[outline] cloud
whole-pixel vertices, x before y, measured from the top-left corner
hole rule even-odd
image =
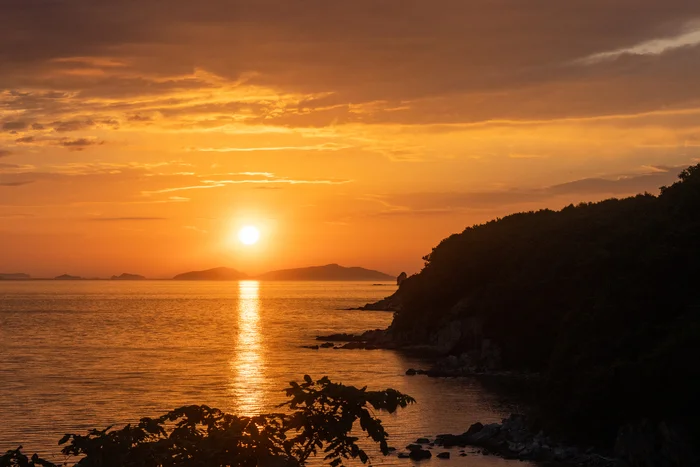
[[[654,167],[652,173],[639,175],[631,175],[621,176],[614,178],[588,178],[551,186],[544,191],[548,194],[575,194],[579,195],[596,194],[627,195],[648,192],[657,192],[660,187],[670,184],[677,180],[677,175],[681,168],[674,171],[668,170],[664,171]]]
[[[535,154],[515,153],[511,153],[507,156],[512,159],[539,159],[546,158],[549,156],[539,154]]]
[[[24,172],[33,170],[35,167],[32,165],[24,165],[16,164],[0,163],[0,173],[13,172]]]
[[[29,126],[29,123],[24,121],[7,121],[2,124],[2,129],[5,131],[16,131],[23,130]]]
[[[154,117],[137,114],[128,117],[127,120],[130,122],[152,122]]]
[[[353,146],[332,143],[324,143],[315,145],[295,146],[260,147],[244,147],[208,148],[195,148],[194,151],[201,152],[253,152],[260,151],[264,152],[269,151],[337,151],[350,148]]]
[[[7,157],[13,154],[12,151],[5,149],[0,148],[0,158],[5,157]]]
[[[141,217],[135,216],[137,217],[101,217],[89,218],[85,220],[100,222],[112,222],[133,221],[156,221],[167,220],[167,218],[161,217]]]
[[[242,172],[227,174],[241,176],[240,178],[198,180],[199,184],[166,188],[155,190],[143,191],[142,194],[147,195],[169,193],[181,191],[197,190],[217,188],[233,185],[245,185],[247,184],[272,187],[282,185],[340,185],[350,183],[353,180],[343,179],[294,179],[274,176],[276,175],[266,172]],[[259,178],[244,178],[247,176],[256,176]]]
[[[644,192],[658,193],[660,187],[671,184],[677,180],[677,175],[685,166],[678,167],[655,167],[649,171],[645,167],[643,173],[619,175],[596,178],[585,178],[541,188],[475,192],[411,193],[365,198],[366,201],[374,202],[381,205],[381,209],[375,212],[375,216],[399,216],[414,215],[418,216],[451,214],[475,210],[513,208],[519,205],[530,205],[556,201],[558,197],[584,199],[623,196],[630,196]]]
[[[17,187],[26,185],[30,184],[34,182],[33,180],[24,180],[20,181],[14,181],[4,182],[0,181],[0,187]]]
[[[480,122],[501,119],[537,119],[605,115],[611,113],[634,113],[687,104],[700,99],[700,92],[694,84],[700,74],[697,21],[700,16],[700,3],[686,0],[640,0],[635,3],[592,0],[578,6],[552,0],[519,1],[453,0],[390,2],[378,6],[374,0],[331,3],[313,0],[303,6],[280,0],[212,0],[196,7],[186,0],[172,0],[166,10],[157,0],[125,0],[117,11],[104,3],[44,2],[30,0],[4,5],[0,26],[0,53],[4,66],[0,89],[14,89],[3,96],[3,107],[27,112],[27,120],[49,113],[59,122],[82,112],[100,119],[111,115],[131,124],[167,124],[192,130],[244,123],[289,127],[318,127],[356,123]],[[569,66],[582,57],[598,57],[592,67]],[[622,57],[626,60],[599,60],[603,57]]]
[[[583,64],[591,64],[607,60],[613,60],[624,55],[659,55],[683,47],[692,47],[700,44],[700,28],[684,32],[674,36],[656,39],[646,40],[629,47],[620,48],[615,50],[593,54],[576,62]]]
[[[69,149],[73,151],[81,151],[88,147],[96,145],[100,145],[104,144],[104,141],[99,141],[95,139],[85,138],[79,138],[77,139],[63,139],[58,141],[58,145]]]
[[[120,124],[115,118],[104,118],[95,120],[90,118],[82,120],[78,120],[58,121],[51,123],[53,130],[60,133],[78,131],[92,129],[98,129],[106,127],[114,129],[118,129]]]

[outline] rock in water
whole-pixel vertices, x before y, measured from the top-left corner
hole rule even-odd
[[[422,449],[413,449],[409,454],[409,458],[413,460],[420,460],[429,459],[432,457],[432,453],[430,451]]]
[[[472,424],[468,430],[464,433],[464,435],[469,436],[474,434],[480,431],[484,428],[483,424],[479,422]]]

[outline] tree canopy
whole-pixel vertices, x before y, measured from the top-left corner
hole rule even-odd
[[[376,444],[384,455],[389,453],[388,435],[375,411],[393,412],[415,402],[413,398],[392,389],[373,391],[332,382],[326,377],[314,382],[307,374],[302,383],[291,382],[286,394],[290,399],[279,407],[281,412],[248,417],[232,415],[204,405],[194,405],[181,407],[156,418],[143,418],[135,425],[130,424],[120,429],[107,428],[90,430],[86,435],[66,434],[59,442],[67,459],[62,465],[72,465],[76,467],[208,467],[225,466],[248,467],[284,467],[303,466],[310,457],[320,454],[331,467],[341,466],[346,459],[358,459],[363,463],[369,462],[369,455],[358,443],[356,424]],[[21,447],[0,456],[0,467],[58,467],[35,454],[30,457],[22,453]]]
[[[700,390],[700,376],[697,361],[700,327],[700,164],[682,170],[677,183],[661,189],[660,195],[642,194],[629,198],[567,206],[559,211],[546,210],[519,213],[468,228],[443,240],[425,259],[424,270],[404,281],[394,297],[402,304],[391,327],[393,337],[403,343],[430,343],[431,336],[450,323],[478,322],[482,334],[500,347],[505,368],[539,371],[547,376],[542,399],[560,417],[611,440],[618,425],[636,417],[691,417],[694,397]],[[465,331],[451,353],[473,350],[475,343]]]

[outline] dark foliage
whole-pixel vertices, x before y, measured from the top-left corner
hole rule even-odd
[[[427,341],[432,332],[452,321],[479,323],[480,332],[500,345],[504,365],[509,368],[543,371],[547,376],[541,404],[560,420],[601,441],[612,443],[618,425],[642,418],[684,421],[686,426],[699,424],[691,420],[698,415],[694,394],[700,393],[700,371],[697,363],[700,341],[700,164],[682,171],[679,182],[662,189],[660,196],[645,195],[569,206],[558,212],[547,210],[516,214],[473,227],[443,240],[425,259],[425,269],[404,281],[396,295],[403,305],[391,328],[397,339],[414,342]],[[453,351],[458,352],[475,347],[475,342],[464,338]]]
[[[303,383],[292,382],[286,392],[290,399],[279,408],[287,408],[287,412],[248,417],[234,416],[206,406],[184,406],[157,418],[144,418],[136,425],[128,425],[121,429],[90,430],[86,435],[66,434],[58,443],[67,444],[61,451],[70,459],[76,459],[72,465],[82,467],[171,467],[262,466],[279,467],[304,465],[309,457],[321,453],[332,467],[341,466],[346,458],[359,459],[364,463],[368,463],[369,456],[357,443],[359,438],[352,433],[357,421],[360,427],[372,441],[376,442],[384,456],[388,453],[388,435],[373,410],[391,413],[414,402],[412,398],[395,390],[375,391],[334,383],[325,377],[315,382],[307,375]],[[29,459],[18,449],[0,457],[0,467],[32,467],[37,466],[58,467],[36,455]]]

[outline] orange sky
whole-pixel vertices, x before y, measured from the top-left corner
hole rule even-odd
[[[169,0],[81,1],[5,0],[0,7],[0,272],[27,272],[37,277],[69,273],[99,277],[128,272],[157,277],[223,265],[254,273],[272,269],[330,263],[367,266],[391,273],[419,271],[423,256],[444,237],[467,226],[513,212],[650,191],[672,182],[680,167],[699,161],[700,151],[700,2],[681,0],[575,0],[327,1],[203,1]],[[232,239],[242,224],[255,224],[263,231],[260,244],[245,249]]]

